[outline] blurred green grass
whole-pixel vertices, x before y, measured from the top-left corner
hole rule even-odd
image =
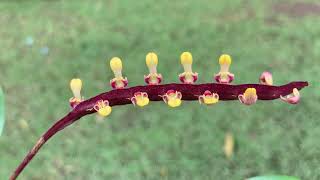
[[[218,71],[217,59],[221,53],[230,53],[234,59],[231,70],[236,76],[235,83],[255,83],[263,70],[273,71],[275,83],[280,85],[295,80],[309,80],[310,86],[302,91],[302,102],[297,106],[291,106],[279,101],[259,102],[254,106],[246,107],[237,102],[222,102],[215,106],[208,107],[200,106],[196,103],[184,102],[182,107],[173,110],[161,103],[152,103],[146,108],[142,109],[125,106],[114,108],[111,116],[102,121],[95,116],[86,117],[60,133],[48,142],[22,174],[20,179],[214,179],[239,179],[266,174],[280,174],[296,176],[302,179],[320,179],[320,147],[319,140],[320,132],[319,109],[320,31],[319,16],[292,17],[286,14],[274,11],[272,7],[279,1],[220,0],[153,1],[110,1],[97,0],[93,1],[0,1],[0,83],[6,94],[7,118],[4,134],[0,138],[0,179],[6,179],[21,161],[43,132],[69,111],[68,103],[71,93],[68,87],[69,80],[74,77],[80,77],[84,83],[84,96],[88,98],[104,91],[110,90],[108,83],[112,74],[105,61],[114,56],[122,57],[124,65],[124,74],[128,77],[130,86],[143,84],[143,74],[148,73],[143,60],[147,52],[154,51],[159,55],[159,71],[164,77],[165,82],[178,82],[177,76],[182,70],[179,64],[179,54],[184,51],[192,51],[194,58],[194,70],[200,74],[199,83],[211,82],[213,74]],[[226,159],[222,151],[224,136],[229,131],[234,134],[237,144],[237,148],[234,157],[231,161]],[[33,46],[26,46],[25,41],[31,35],[34,40]],[[44,55],[39,52],[42,47],[49,47],[49,55]]]

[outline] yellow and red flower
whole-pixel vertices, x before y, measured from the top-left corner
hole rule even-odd
[[[121,89],[127,86],[128,85],[128,81],[126,77],[124,78],[123,79],[122,72],[122,63],[121,59],[117,57],[113,57],[110,61],[110,66],[114,74],[115,78],[114,77],[111,81],[110,79],[110,85],[111,85],[113,89]]]
[[[240,94],[238,97],[239,101],[244,104],[246,105],[250,105],[255,104],[258,98],[256,91],[256,89],[254,88],[247,88],[244,93],[245,94]]]
[[[163,100],[167,105],[168,103],[168,106],[173,107],[177,107],[181,105],[181,100],[182,96],[181,92],[173,90],[168,90],[165,95],[162,96]]]
[[[231,83],[234,79],[234,74],[233,74],[229,72],[229,68],[232,62],[230,55],[224,54],[220,56],[219,60],[220,68],[220,72],[214,76],[214,79],[219,83],[227,84]]]
[[[207,90],[202,94],[204,95],[199,96],[199,102],[200,104],[204,104],[209,105],[217,103],[219,100],[219,95],[217,93],[213,93],[208,90]]]
[[[98,114],[104,117],[109,115],[111,113],[112,109],[109,105],[109,101],[105,100],[101,100],[97,101],[93,108],[94,108],[94,110],[98,112]]]
[[[180,60],[181,58],[181,63],[184,69],[184,72],[180,74],[179,73],[179,78],[182,83],[187,84],[192,84],[197,81],[198,77],[198,73],[194,72],[192,72],[192,66],[193,58],[191,53],[189,52],[183,52],[181,55]]]
[[[74,108],[83,101],[83,97],[81,95],[82,83],[81,79],[72,79],[70,82],[70,87],[72,91],[73,95],[73,97],[69,99],[69,103],[72,108]]]
[[[158,58],[156,54],[152,52],[151,52],[146,55],[146,64],[149,70],[149,74],[144,76],[144,78],[145,82],[149,85],[157,85],[161,83],[162,79],[162,75],[157,73]]]
[[[146,92],[137,92],[133,94],[135,95],[131,98],[131,103],[132,101],[133,105],[137,105],[141,107],[145,106],[149,104],[149,100],[148,95]]]

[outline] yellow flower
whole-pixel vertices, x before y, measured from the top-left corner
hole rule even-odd
[[[152,52],[151,52],[146,55],[146,64],[149,70],[149,74],[144,76],[144,78],[145,82],[149,85],[157,85],[161,83],[162,79],[162,75],[157,73],[158,57],[156,53]]]
[[[251,105],[255,103],[256,103],[256,102],[258,98],[256,91],[256,89],[254,88],[247,88],[244,93],[244,94],[239,95],[238,97],[240,102],[246,105]]]
[[[137,105],[141,107],[145,106],[149,104],[149,99],[147,93],[143,92],[137,92],[133,95],[135,96],[131,98],[132,103],[135,105]]]
[[[226,54],[222,54],[219,59],[220,69],[219,73],[214,76],[214,79],[219,83],[221,83],[228,84],[232,82],[234,78],[234,74],[233,74],[229,72],[229,68],[232,62],[231,57],[230,55]]]
[[[207,90],[208,91],[205,91],[203,95],[199,96],[199,102],[200,104],[203,103],[207,105],[209,105],[213,104],[218,103],[219,99],[219,95],[216,93],[211,93],[211,92]]]
[[[168,90],[166,94],[163,96],[162,96],[165,103],[168,104],[169,107],[177,107],[181,105],[181,100],[182,96],[181,92],[180,92],[173,90]]]
[[[192,55],[190,52],[183,52],[180,57],[182,66],[183,66],[184,70],[184,72],[180,74],[179,73],[179,78],[182,83],[189,84],[193,84],[198,78],[198,73],[196,73],[192,72],[192,64],[193,60]]]
[[[120,89],[126,87],[128,83],[127,77],[123,78],[122,73],[122,63],[121,59],[117,57],[113,57],[110,61],[110,67],[114,74],[115,78],[114,78],[110,80],[110,85],[115,89]]]
[[[111,113],[112,109],[109,105],[109,103],[106,99],[105,101],[103,100],[99,100],[99,102],[98,100],[94,106],[94,108],[98,113],[99,115],[104,116],[104,117],[109,115]]]

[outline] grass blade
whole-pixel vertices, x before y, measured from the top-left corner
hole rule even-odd
[[[0,137],[1,135],[3,130],[5,118],[5,109],[4,105],[5,107],[4,98],[4,94],[1,88],[0,89]]]
[[[273,175],[269,176],[260,176],[247,179],[248,180],[299,180],[299,178],[288,176],[282,176]]]

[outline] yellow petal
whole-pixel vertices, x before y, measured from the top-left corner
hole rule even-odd
[[[247,88],[245,91],[244,96],[245,98],[249,97],[256,96],[256,89],[254,88]]]
[[[149,98],[145,97],[141,98],[136,98],[136,104],[141,107],[145,106],[149,104]]]
[[[171,107],[177,107],[181,105],[181,100],[177,98],[172,98],[168,100],[168,105]]]
[[[107,116],[111,113],[112,109],[110,106],[105,106],[103,107],[98,110],[98,114],[105,117],[106,116]]]
[[[218,102],[220,100],[214,97],[204,97],[203,100],[204,103],[208,105],[210,104],[214,104]]]

